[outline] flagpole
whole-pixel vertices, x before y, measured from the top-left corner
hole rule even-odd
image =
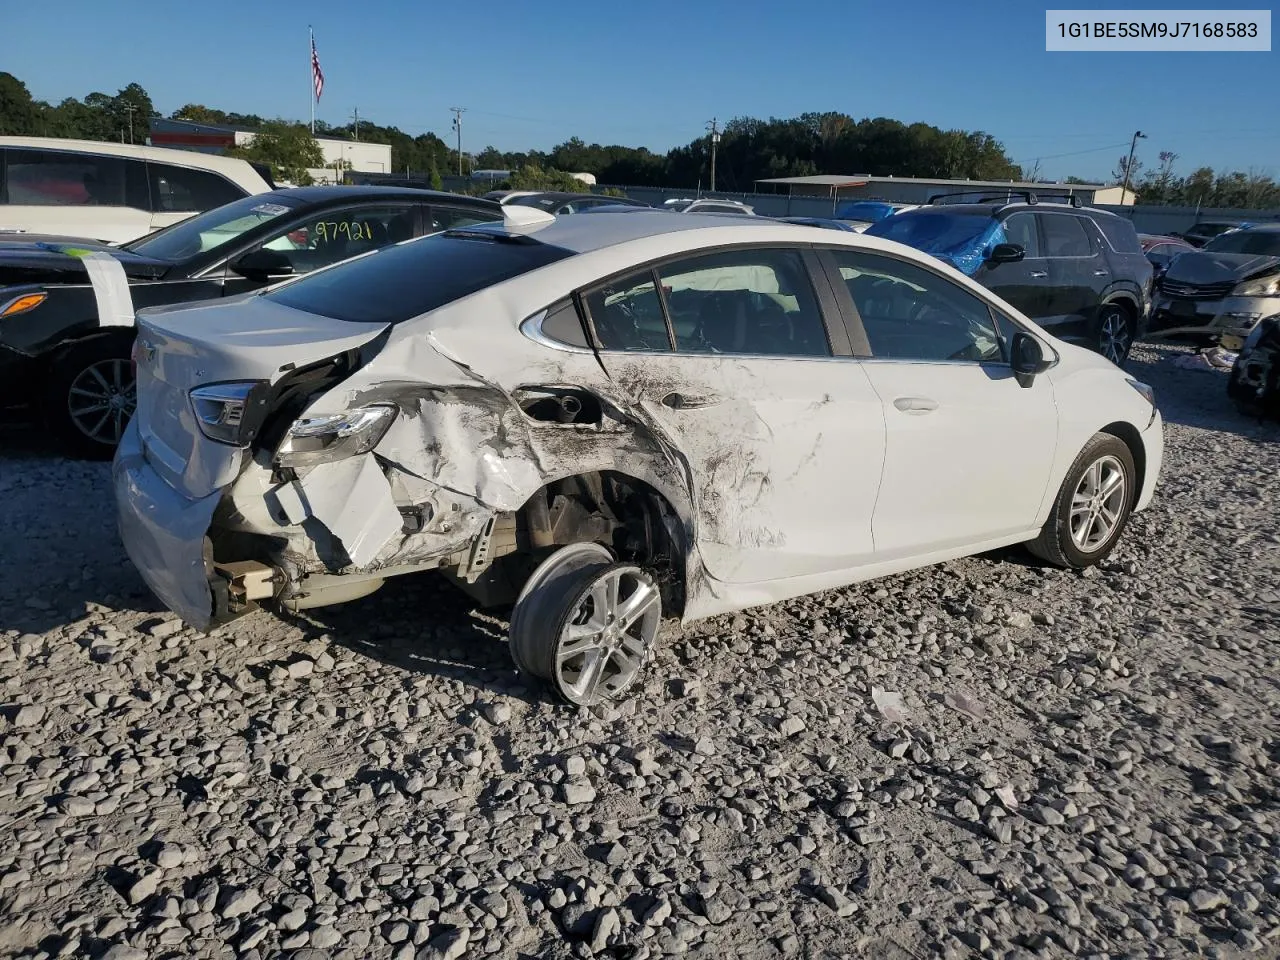
[[[310,46],[308,59],[309,75],[309,86],[311,93],[311,115],[310,132],[313,137],[315,133],[315,114],[316,100],[315,96],[314,59],[314,31],[309,24]]]

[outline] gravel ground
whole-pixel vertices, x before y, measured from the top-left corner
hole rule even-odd
[[[0,586],[0,954],[29,957],[422,957],[1102,957],[1280,955],[1280,428],[1246,422],[1225,401],[1223,375],[1172,368],[1173,348],[1140,348],[1130,367],[1157,387],[1168,424],[1165,475],[1152,510],[1136,518],[1111,562],[1083,575],[1042,568],[1014,549],[670,631],[641,689],[616,708],[577,715],[522,684],[506,656],[502,624],[430,577],[401,579],[367,600],[287,621],[260,612],[207,637],[185,629],[151,599],[121,552],[108,506],[106,465],[65,462],[26,432],[6,434],[0,460],[0,536],[7,562]]]

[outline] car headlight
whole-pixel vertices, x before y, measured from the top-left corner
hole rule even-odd
[[[239,446],[243,446],[251,441],[256,430],[251,424],[256,424],[261,418],[254,415],[265,401],[263,393],[268,384],[259,381],[214,384],[192,389],[189,394],[199,428],[205,436],[218,442]]]
[[[1280,274],[1252,279],[1239,284],[1232,290],[1232,296],[1244,296],[1263,297],[1280,295]]]
[[[376,404],[339,413],[299,419],[292,424],[276,451],[274,460],[277,466],[292,468],[307,467],[340,460],[365,453],[374,448],[388,430],[398,413],[398,408],[390,404]]]
[[[1126,382],[1149,402],[1154,408],[1156,404],[1154,388],[1146,383],[1130,378],[1126,378]]]

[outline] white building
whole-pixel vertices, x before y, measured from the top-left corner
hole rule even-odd
[[[155,118],[150,123],[151,129],[150,142],[156,146],[173,147],[209,153],[222,153],[230,146],[242,146],[252,142],[256,132],[248,128],[197,123],[190,121]],[[343,170],[366,173],[392,173],[390,145],[320,135],[315,137],[324,157],[325,167],[309,170],[316,183],[341,182]]]

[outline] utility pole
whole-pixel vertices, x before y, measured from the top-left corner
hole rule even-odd
[[[129,143],[134,144],[133,121],[134,114],[137,109],[136,105],[126,102],[124,108],[128,116]]]
[[[460,178],[463,174],[462,145],[462,115],[467,108],[452,107],[448,109],[454,114],[453,125],[457,135],[458,169],[458,174]]]
[[[717,121],[715,117],[707,123],[707,128],[710,132],[711,150],[710,185],[710,192],[715,193],[716,173],[716,165],[717,147],[721,137],[720,133],[717,126]]]
[[[354,123],[354,141],[359,143],[359,121],[360,123],[358,107],[355,107],[352,116]]]
[[[1131,147],[1125,167],[1121,202],[1124,203],[1126,199],[1131,178],[1131,174],[1137,139],[1141,138],[1145,140],[1146,136],[1140,130],[1135,132],[1131,141]]]

